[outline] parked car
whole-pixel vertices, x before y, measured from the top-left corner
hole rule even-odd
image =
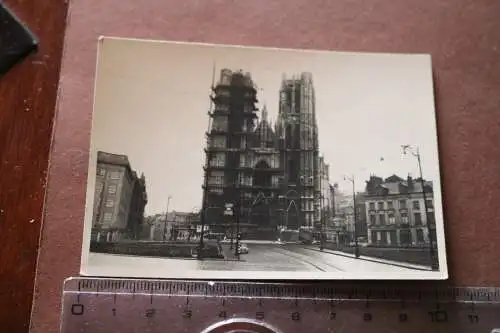
[[[239,254],[248,254],[249,252],[249,250],[246,244],[240,244],[238,250]]]

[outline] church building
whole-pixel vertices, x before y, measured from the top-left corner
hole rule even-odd
[[[318,130],[316,121],[314,88],[311,74],[305,73],[289,78],[283,77],[280,89],[280,96],[276,121],[271,121],[267,107],[257,108],[257,87],[249,73],[222,69],[218,80],[212,87],[212,106],[209,112],[209,127],[207,133],[206,159],[201,222],[212,232],[228,234],[241,233],[245,239],[276,240],[281,230],[320,230],[325,222],[325,211],[330,211],[324,205],[330,201],[324,198],[329,194],[329,187],[325,185],[324,175],[328,173],[328,166],[319,155]]]

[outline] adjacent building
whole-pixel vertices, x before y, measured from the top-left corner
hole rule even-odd
[[[277,121],[270,121],[266,105],[259,111],[256,106],[257,100],[257,89],[250,74],[223,69],[217,82],[213,87],[213,107],[209,113],[210,122],[207,138],[205,174],[201,222],[214,233],[231,233],[236,227],[246,238],[263,239],[276,239],[279,230],[288,229],[296,230],[300,229],[317,230],[321,227],[323,218],[331,201],[328,180],[328,165],[319,156],[318,137],[315,110],[315,97],[311,73],[305,73],[289,78],[284,77],[281,85]]]
[[[180,212],[174,211],[169,214],[168,220],[172,222],[171,227],[169,231],[169,236],[167,239],[172,241],[183,240],[187,240],[191,235],[193,230],[191,225],[192,221],[192,213]]]
[[[318,171],[319,185],[319,207],[318,211],[320,215],[316,217],[316,221],[319,221],[320,225],[316,225],[316,230],[319,229],[322,233],[326,232],[326,228],[328,224],[328,222],[332,220],[333,216],[332,207],[331,205],[332,201],[332,194],[330,186],[329,175],[329,166],[322,155],[319,159],[319,167]]]
[[[92,239],[98,241],[117,241],[123,239],[135,239],[138,237],[144,221],[144,208],[147,203],[146,182],[144,175],[138,176],[136,172],[132,170],[127,156],[103,152],[99,151],[97,158],[96,177],[94,198],[92,228]]]
[[[365,202],[366,200],[364,192],[358,192],[355,199],[356,211],[356,233],[358,240],[363,242],[363,243],[367,241],[368,233],[367,223],[366,216],[366,206]]]
[[[365,194],[362,192],[357,192],[354,199],[352,194],[348,194],[342,191],[336,182],[334,185],[330,187],[333,202],[332,204],[334,217],[332,226],[337,235],[336,239],[334,240],[342,244],[348,244],[354,242],[357,236],[358,242],[365,242],[367,237],[366,213],[365,206]]]
[[[367,225],[368,243],[372,245],[395,246],[420,246],[429,244],[429,237],[428,230],[431,229],[431,236],[435,241],[435,220],[433,198],[433,189],[432,182],[418,178],[414,179],[410,176],[404,179],[396,175],[384,179],[376,176],[371,176],[366,185],[366,192],[364,196]]]

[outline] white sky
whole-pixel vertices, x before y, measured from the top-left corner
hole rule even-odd
[[[426,55],[407,55],[298,51],[255,48],[243,48],[106,38],[101,42],[97,76],[92,141],[92,149],[128,155],[133,169],[145,173],[149,200],[145,214],[165,212],[168,195],[172,196],[169,210],[190,211],[201,206],[204,153],[204,135],[208,122],[209,95],[214,61],[217,77],[221,68],[249,71],[260,90],[260,105],[265,102],[272,120],[277,116],[280,84],[283,72],[290,75],[306,71],[311,72],[316,93],[316,108],[319,131],[320,151],[330,165],[331,183],[338,182],[341,188],[350,191],[350,183],[343,180],[345,174],[355,175],[357,190],[362,190],[371,172],[386,177],[395,173],[403,177],[410,173],[417,178],[418,172],[416,159],[412,156],[402,157],[400,145],[405,144],[419,145],[421,151],[424,177],[435,182],[435,187],[440,188],[434,103],[430,57]]]

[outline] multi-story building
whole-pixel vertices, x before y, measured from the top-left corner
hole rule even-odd
[[[315,229],[324,232],[328,222],[333,218],[331,203],[333,202],[331,197],[332,193],[330,186],[329,175],[329,165],[325,161],[324,157],[322,155],[319,159],[318,167],[319,189],[319,212],[320,216],[315,219],[320,222],[320,225],[315,225]]]
[[[201,220],[214,233],[234,231],[235,225],[246,238],[276,239],[278,231],[284,228],[292,229],[307,228],[312,230],[315,225],[320,225],[322,203],[321,196],[329,196],[325,178],[328,174],[326,163],[319,161],[314,92],[311,75],[306,73],[289,79],[284,78],[281,85],[278,118],[274,126],[268,117],[267,107],[262,107],[260,119],[257,113],[257,90],[250,74],[223,69],[218,82],[213,88],[213,110],[209,111],[210,121],[207,139],[204,190]],[[229,214],[225,214],[226,206],[233,211]]]
[[[368,238],[368,230],[366,212],[365,193],[363,192],[358,192],[356,195],[357,218],[357,236],[365,242],[367,242]]]
[[[429,237],[428,230],[431,229],[431,237],[435,238],[435,220],[433,200],[433,189],[432,182],[420,179],[414,179],[409,175],[406,180],[395,175],[385,179],[372,175],[366,185],[365,206],[367,224],[368,242],[373,245],[408,246],[417,246],[429,244]],[[424,202],[424,190],[427,203]],[[427,215],[424,211],[427,206]]]
[[[141,224],[143,220],[143,216],[144,208],[147,202],[145,180],[144,176],[138,177],[136,173],[132,170],[127,156],[102,152],[98,152],[93,210],[92,239],[100,241],[116,241],[125,238],[135,237],[139,231],[137,224]]]

